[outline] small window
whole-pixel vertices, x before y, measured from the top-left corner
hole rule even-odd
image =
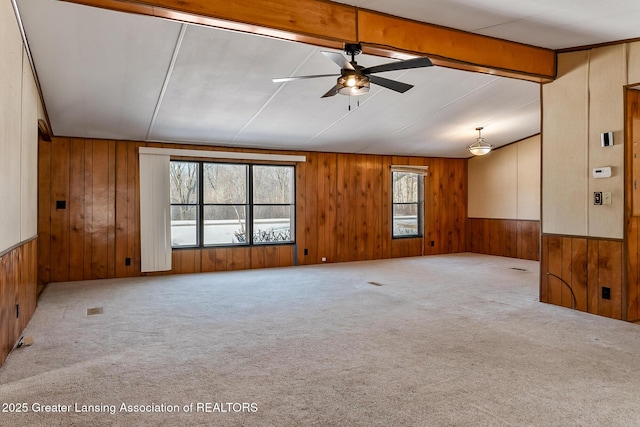
[[[423,183],[424,179],[422,175],[417,173],[403,172],[392,172],[392,194],[393,238],[410,237],[419,237],[423,235],[422,222],[423,224]]]

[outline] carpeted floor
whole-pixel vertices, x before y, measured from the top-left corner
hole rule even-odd
[[[538,262],[470,254],[453,255],[236,272],[51,284],[42,292],[37,311],[24,334],[34,336],[34,345],[15,350],[0,371],[0,425],[93,425],[392,426],[640,426],[640,326],[538,303]],[[90,308],[103,308],[103,314],[86,315]]]

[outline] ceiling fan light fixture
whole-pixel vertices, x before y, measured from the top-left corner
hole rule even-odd
[[[481,135],[481,131],[484,127],[479,127],[475,129],[478,131],[478,136],[475,143],[472,144],[467,147],[471,154],[477,156],[482,156],[488,154],[494,147],[494,146],[486,142],[484,138]]]
[[[349,95],[356,96],[365,94],[369,92],[370,86],[370,82],[369,78],[363,75],[352,73],[343,73],[337,80],[337,92],[343,95]]]

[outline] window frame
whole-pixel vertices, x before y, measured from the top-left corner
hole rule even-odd
[[[391,235],[392,239],[423,238],[424,236],[424,174],[404,171],[391,171]],[[415,234],[409,234],[395,235],[395,228],[394,213],[396,205],[417,205],[417,230]],[[395,202],[395,197],[394,174],[401,174],[399,173],[417,175],[418,188],[417,189],[417,202]]]
[[[182,158],[170,159],[170,163],[177,162],[196,163],[198,169],[197,173],[198,179],[198,204],[191,204],[187,206],[197,206],[196,221],[196,245],[170,246],[172,250],[222,248],[247,247],[254,247],[278,245],[296,245],[296,229],[297,225],[296,216],[297,195],[296,190],[296,164],[290,164],[243,162],[230,162],[183,159]],[[246,193],[245,233],[247,241],[243,243],[205,244],[204,237],[204,211],[206,206],[239,206],[243,204],[235,203],[228,204],[220,203],[205,203],[204,196],[204,164],[212,164],[242,166],[247,168],[245,189]],[[254,166],[284,167],[292,169],[291,180],[291,204],[253,204],[254,194],[253,171]],[[287,241],[265,242],[254,242],[254,206],[289,206],[291,213],[290,220],[292,224],[291,231],[291,240]],[[171,203],[171,207],[186,205]]]
[[[169,189],[170,195],[169,194],[170,208],[170,225],[173,221],[172,216],[174,207],[188,206],[196,208],[196,235],[195,237],[196,241],[195,245],[189,245],[173,246],[173,242],[171,242],[171,248],[193,248],[200,247],[202,237],[199,228],[201,211],[200,207],[201,203],[202,187],[201,167],[198,161],[194,160],[174,160],[169,159],[169,166],[171,171],[171,162],[189,163],[196,164],[197,169],[196,173],[197,179],[197,185],[198,189],[196,193],[196,203],[171,203],[171,184]]]

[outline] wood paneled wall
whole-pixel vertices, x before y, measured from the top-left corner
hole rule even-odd
[[[0,367],[13,348],[30,319],[36,308],[37,280],[37,241],[33,239],[11,250],[0,257]]]
[[[550,235],[542,235],[540,301],[545,302],[616,319],[623,319],[623,245],[622,241],[577,237]],[[602,294],[602,287],[610,287],[610,299],[603,299]]]
[[[640,132],[638,128],[638,120],[640,120],[640,91],[634,90],[626,90],[626,120],[625,175],[625,189],[626,197],[625,201],[626,229],[626,258],[627,284],[626,288],[627,320],[634,321],[640,320],[640,216],[636,216],[640,213],[640,155]]]
[[[540,243],[540,222],[529,220],[516,220],[473,218],[469,218],[467,222],[467,250],[470,252],[539,261]]]
[[[418,255],[462,252],[466,250],[467,182],[467,164],[465,159],[445,159],[328,153],[245,150],[224,148],[229,151],[248,151],[287,154],[304,154],[308,161],[296,164],[296,245],[275,246],[173,250],[173,273],[184,273],[284,266],[299,264],[320,264],[324,256],[328,262],[354,261]],[[140,276],[138,148],[144,146],[196,149],[221,149],[201,146],[67,138],[53,138],[52,142],[39,142],[39,283],[117,277]],[[425,182],[425,237],[413,239],[391,239],[391,181],[390,168],[392,164],[428,165],[430,169]],[[66,209],[57,208],[57,201],[66,203]],[[125,265],[126,258],[131,258],[131,265]]]

